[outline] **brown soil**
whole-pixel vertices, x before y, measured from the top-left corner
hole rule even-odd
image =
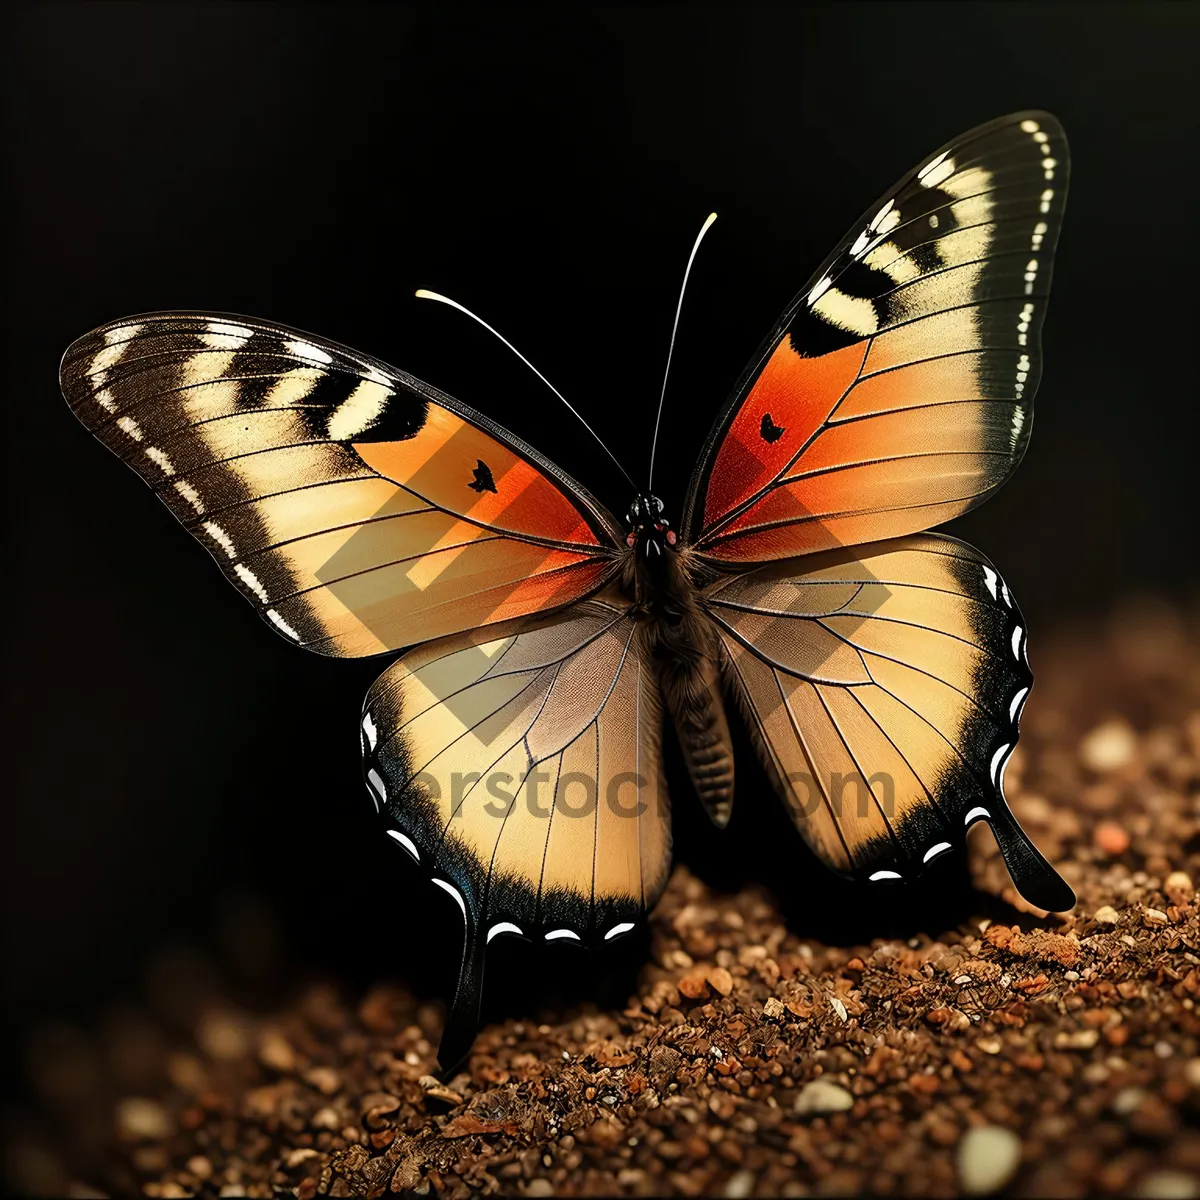
[[[1050,917],[1018,900],[986,829],[971,834],[972,909],[911,937],[832,946],[802,935],[761,888],[720,895],[681,866],[655,914],[649,957],[622,1007],[561,1009],[549,1024],[514,1019],[485,1026],[465,1070],[443,1083],[433,1078],[441,1011],[395,986],[378,986],[352,1003],[327,986],[312,986],[295,1003],[258,1016],[226,1004],[199,1006],[190,1040],[173,1045],[146,1021],[130,1031],[126,1053],[143,1057],[140,1091],[101,1087],[87,1037],[61,1029],[39,1041],[33,1078],[56,1137],[24,1132],[10,1144],[9,1184],[27,1192],[247,1195],[370,1195],[407,1190],[456,1198],[495,1192],[532,1196],[684,1193],[727,1196],[880,1193],[942,1195],[1003,1189],[1014,1195],[1200,1196],[1200,927],[1193,880],[1200,877],[1200,641],[1183,616],[1166,604],[1146,603],[1034,647],[1038,683],[1006,781],[1014,812],[1080,897],[1074,914]]]

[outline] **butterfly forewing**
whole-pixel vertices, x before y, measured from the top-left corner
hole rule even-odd
[[[65,354],[61,372],[62,388],[77,416],[94,434],[145,479],[278,633],[310,649],[336,656],[369,655],[565,604],[598,588],[608,568],[620,531],[613,520],[584,490],[516,438],[452,399],[392,367],[318,337],[248,318],[215,314],[158,313],[116,321],[75,342]]]
[[[785,313],[744,377],[710,439],[692,483],[684,526],[699,553],[729,564],[754,563],[917,532],[956,516],[984,500],[1012,472],[1028,441],[1040,362],[1039,338],[1066,191],[1068,149],[1060,125],[1051,115],[1039,112],[1012,115],[969,132],[929,158],[868,210]]]

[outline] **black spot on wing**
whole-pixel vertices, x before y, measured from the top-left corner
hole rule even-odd
[[[486,490],[496,495],[497,489],[490,468],[483,460],[479,459],[475,468],[473,481],[468,483],[467,487],[481,494]]]
[[[778,441],[786,430],[786,428],[776,425],[771,417],[770,413],[764,413],[760,426],[760,435],[767,443],[772,444]]]

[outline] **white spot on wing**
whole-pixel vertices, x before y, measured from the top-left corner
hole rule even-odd
[[[565,939],[580,941],[579,935],[573,931],[568,929],[558,929],[545,933],[545,941],[551,941]]]
[[[604,940],[606,941],[632,930],[635,928],[634,923],[630,922],[622,922],[611,928],[604,936]]]
[[[106,389],[102,388],[95,393],[95,398],[98,404],[108,412],[112,413],[116,411],[117,404],[109,392]]]
[[[128,436],[139,442],[143,440],[143,435],[139,425],[135,420],[127,416],[121,416],[116,423]]]
[[[1018,405],[1014,407],[1010,438],[1011,447],[1014,451],[1018,443],[1025,419],[1025,414],[1024,409]]]
[[[488,944],[495,937],[504,933],[510,933],[522,935],[523,931],[516,924],[509,922],[498,922],[489,929],[487,936]]]
[[[371,713],[367,711],[362,718],[362,727],[368,741],[369,749],[374,750],[377,743],[377,729],[373,720]]]
[[[214,521],[205,521],[203,527],[231,559],[236,557],[236,549],[232,540],[223,528]]]
[[[252,335],[252,331],[245,327],[229,323],[217,321],[209,321],[206,332],[200,336],[205,345],[215,349],[226,350],[239,350]]]
[[[296,642],[301,642],[301,636],[275,609],[270,608],[266,610],[266,615],[277,628]]]
[[[907,283],[920,277],[922,273],[920,268],[913,258],[900,249],[895,243],[885,240],[876,245],[864,258],[866,265],[884,272],[897,284]]]
[[[1029,691],[1029,687],[1023,687],[1014,696],[1010,704],[1010,720],[1015,721],[1022,704]]]
[[[369,786],[378,797],[380,802],[386,803],[388,798],[387,795],[386,785],[379,773],[374,767],[367,771],[367,778]]]
[[[978,806],[968,811],[964,818],[964,825],[970,825],[975,819],[990,819],[990,813],[984,807]]]
[[[989,772],[993,783],[999,786],[998,781],[998,775],[1002,761],[1006,761],[1006,755],[1012,748],[1012,744],[1006,743],[998,748],[994,754],[990,766]]]
[[[1024,275],[1024,290],[1026,295],[1032,294],[1036,280],[1039,267],[1038,259],[1035,256],[1028,261]]]
[[[457,903],[463,915],[464,921],[468,920],[464,901],[460,892],[451,884],[439,878],[435,877],[431,881],[437,886],[451,895]]]
[[[831,285],[832,281],[828,276],[824,276],[811,290],[808,296],[808,302],[811,306],[820,298]]]
[[[196,489],[186,480],[177,480],[174,485],[177,491],[193,508],[197,514],[201,514],[205,511],[203,503]]]
[[[148,446],[145,451],[146,455],[159,466],[164,473],[169,476],[174,475],[174,467],[168,455],[156,446]]]
[[[407,850],[418,864],[420,860],[419,853],[414,843],[404,832],[388,829],[389,835]]]
[[[871,231],[878,231],[885,220],[895,207],[895,199],[889,199],[880,209],[868,224]]]
[[[296,356],[312,362],[324,364],[331,364],[333,360],[332,356],[320,348],[300,339],[294,339],[285,343],[285,349]]]
[[[369,380],[363,380],[329,417],[327,428],[328,437],[333,441],[348,441],[367,430],[384,410],[391,393],[390,388]]]
[[[918,172],[917,177],[928,187],[936,186],[936,184],[950,175],[954,169],[953,159],[948,159],[947,152],[943,152],[926,165]]]
[[[864,337],[878,332],[879,317],[873,302],[868,298],[852,296],[835,288],[827,288],[812,306],[812,310],[829,323],[848,332]]]
[[[990,567],[985,565],[983,568],[985,579],[985,583],[994,600],[998,598],[997,588],[998,574]]]
[[[254,572],[243,564],[238,562],[234,569],[238,578],[242,580],[261,601],[267,603],[269,598],[265,588]]]
[[[880,881],[890,879],[901,879],[902,877],[898,872],[890,870],[878,870],[869,876],[869,881]]]
[[[1023,633],[1023,628],[1018,625],[1014,627],[1012,638],[1012,649],[1015,659],[1020,660],[1020,654],[1021,640]]]
[[[933,858],[945,851],[952,849],[951,844],[947,842],[941,842],[930,847],[923,856],[923,863],[927,863]]]

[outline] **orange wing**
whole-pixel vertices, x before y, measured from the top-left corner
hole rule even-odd
[[[701,600],[724,637],[726,672],[765,763],[803,836],[827,865],[867,883],[910,879],[943,854],[963,846],[967,827],[979,819],[991,825],[1016,886],[1027,899],[1051,911],[1073,906],[1073,893],[1039,854],[1010,813],[1003,796],[1003,769],[1017,741],[1020,715],[1033,681],[1026,659],[1026,624],[1005,583],[983,554],[951,538],[925,534],[766,565],[745,573],[725,576],[704,590]]]
[[[726,563],[752,563],[922,531],[980,504],[1013,470],[1027,445],[1040,366],[1039,339],[1066,192],[1068,147],[1056,118],[1041,112],[1016,114],[974,129],[940,150],[867,211],[778,322],[714,429],[689,493],[684,528],[700,553]]]
[[[467,629],[560,606],[596,590],[610,568],[621,531],[611,516],[577,484],[521,441],[456,401],[403,372],[323,339],[258,320],[219,314],[156,313],[113,322],[78,340],[66,351],[61,370],[62,389],[76,415],[99,439],[143,477],[186,527],[210,550],[229,578],[279,634],[312,650],[337,657],[371,655]]]

